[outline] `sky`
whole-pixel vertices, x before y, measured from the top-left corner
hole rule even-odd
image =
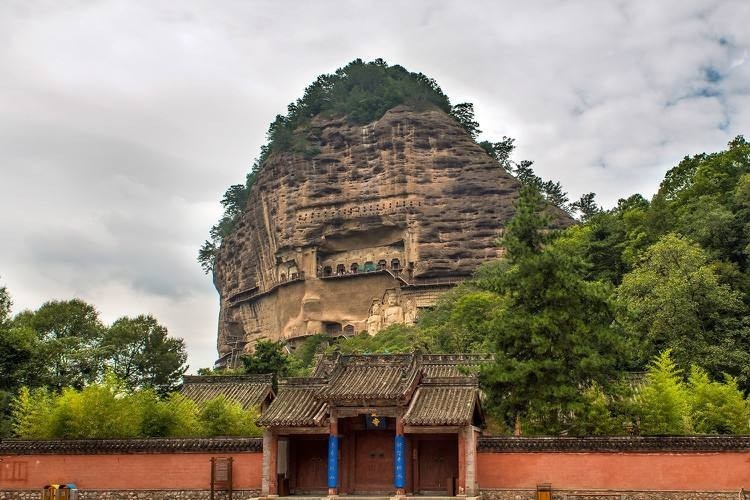
[[[39,307],[45,300],[79,298],[94,304],[107,324],[121,316],[151,313],[188,347],[190,373],[215,361],[218,294],[196,261],[197,251],[221,213],[220,198],[228,186],[242,181],[265,139],[268,124],[317,77],[356,59],[382,59],[434,77],[453,103],[473,101],[484,139],[516,138],[515,160],[529,159],[541,177],[560,181],[572,199],[591,191],[605,208],[634,193],[653,196],[664,173],[687,155],[720,150],[737,134],[750,135],[750,8],[748,0],[540,1],[286,1],[138,1],[0,0],[0,282],[12,295],[15,312]]]

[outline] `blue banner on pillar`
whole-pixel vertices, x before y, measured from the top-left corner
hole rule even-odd
[[[330,434],[328,442],[328,475],[327,484],[328,488],[336,488],[338,485],[338,437]]]
[[[405,472],[406,468],[405,463],[405,439],[403,435],[396,435],[394,443],[394,486],[399,489],[404,488],[405,486]]]

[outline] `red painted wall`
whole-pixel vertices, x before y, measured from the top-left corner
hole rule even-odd
[[[11,489],[42,488],[45,484],[74,483],[81,489],[210,489],[210,458],[218,456],[234,456],[233,471],[234,489],[260,489],[261,483],[262,453],[205,454],[199,453],[178,454],[64,455],[0,456],[0,489]]]
[[[482,453],[478,454],[477,474],[480,488],[534,488],[541,483],[551,483],[553,488],[568,489],[646,490],[710,490],[716,491],[750,489],[750,453],[530,453]]]
[[[479,488],[505,488],[534,489],[538,483],[551,483],[554,488],[569,489],[652,490],[728,490],[750,489],[750,453],[493,453],[481,452],[476,455]],[[236,489],[261,489],[262,453],[205,454],[199,453],[174,454],[25,455],[26,456],[0,456],[0,489],[38,489],[49,483],[73,482],[84,489],[208,489],[210,485],[210,457],[215,456],[234,456],[234,484]]]

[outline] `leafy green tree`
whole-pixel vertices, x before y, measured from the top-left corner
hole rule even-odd
[[[474,117],[474,107],[472,103],[464,102],[465,103],[460,103],[453,106],[450,113],[453,118],[459,123],[474,140],[481,131],[479,128],[479,124]]]
[[[35,333],[32,329],[20,326],[14,326],[10,323],[4,326],[0,326],[0,371],[3,375],[0,379],[0,390],[13,391],[22,385],[35,384],[39,376],[38,372],[40,364],[44,362],[37,353],[39,349],[40,342]]]
[[[640,419],[640,430],[642,434],[651,435],[676,435],[689,434],[693,431],[690,419],[690,397],[689,392],[682,379],[683,373],[672,360],[670,350],[667,349],[653,359],[646,374],[645,382],[636,394],[636,406]]]
[[[524,160],[514,165],[515,167],[513,173],[518,180],[525,186],[529,186],[537,191],[541,192],[543,182],[541,178],[534,173],[532,161]]]
[[[91,384],[80,390],[65,388],[57,398],[51,412],[50,419],[52,432],[55,437],[70,439],[123,437],[138,437],[140,433],[140,416],[137,408],[132,407],[132,399],[128,395],[125,384],[109,373],[102,384]]]
[[[505,250],[510,261],[516,262],[530,255],[540,253],[545,243],[549,241],[549,232],[550,216],[544,212],[545,205],[543,198],[537,189],[529,185],[524,185],[520,192],[515,214],[506,227],[500,243]]]
[[[10,437],[13,435],[12,408],[12,403],[14,396],[12,392],[0,390],[0,439]]]
[[[507,262],[497,275],[483,277],[483,286],[505,299],[503,307],[498,308],[493,317],[488,340],[496,361],[483,370],[481,377],[488,394],[488,403],[510,426],[517,417],[529,417],[539,426],[550,432],[560,432],[570,427],[573,414],[580,413],[585,403],[580,389],[595,382],[605,385],[614,373],[624,348],[620,338],[611,328],[613,314],[608,299],[611,289],[604,283],[585,281],[585,263],[552,245],[543,245],[548,236],[540,193],[527,186],[518,201],[516,216],[508,225],[502,243],[507,251]]]
[[[54,397],[47,389],[43,387],[32,389],[22,387],[11,404],[13,428],[15,435],[22,438],[39,439],[56,437],[53,432],[50,419]]]
[[[292,360],[285,350],[283,343],[274,341],[264,340],[259,340],[255,345],[254,352],[241,357],[245,373],[252,374],[273,374],[277,376],[286,376],[290,374],[292,370]]]
[[[259,415],[255,409],[243,410],[239,404],[230,400],[223,396],[219,396],[206,402],[202,407],[199,414],[199,420],[202,426],[202,433],[207,436],[213,437],[218,436],[260,436],[262,433],[255,423]]]
[[[564,191],[560,182],[547,181],[542,183],[541,190],[546,200],[551,204],[569,213],[570,209],[568,205],[569,200],[565,191]]]
[[[95,308],[79,299],[73,299],[68,301],[48,301],[35,311],[25,311],[14,317],[13,328],[32,330],[39,341],[37,345],[40,362],[35,367],[39,374],[41,381],[55,390],[60,390],[64,387],[73,387],[80,388],[96,379],[101,374],[104,354],[100,347],[100,342],[105,328],[101,321]]]
[[[591,192],[583,195],[576,201],[571,204],[571,209],[575,212],[579,213],[580,220],[584,222],[588,221],[595,215],[602,211],[595,201],[595,193]]]
[[[184,437],[199,436],[203,434],[202,425],[198,417],[200,410],[196,403],[178,393],[174,393],[161,400],[153,390],[143,390],[133,393],[132,397],[135,407],[139,408],[141,413],[140,434],[145,437]]]
[[[54,394],[45,388],[29,389],[23,386],[12,403],[14,432],[17,436],[23,438],[58,438],[71,439],[94,438],[165,437],[210,436],[227,435],[259,436],[260,432],[255,424],[258,414],[255,409],[243,410],[239,404],[221,396],[207,402],[201,406],[179,394],[174,394],[162,399],[151,389],[129,391],[123,381],[109,372],[102,382],[91,384],[80,390],[66,387],[61,394]]]
[[[629,271],[639,258],[644,249],[653,242],[652,237],[648,232],[648,213],[650,205],[643,197],[638,195],[618,201],[618,206],[610,210],[596,212],[582,224],[574,225],[566,229],[555,244],[565,244],[569,250],[588,263],[589,269],[587,278],[617,285],[622,281],[622,276]]]
[[[748,271],[748,254],[745,249],[750,241],[750,234],[746,231],[750,218],[744,184],[748,182],[746,175],[750,173],[750,144],[741,135],[729,143],[727,150],[709,154],[704,153],[685,158],[681,163],[667,173],[653,202],[650,226],[661,234],[672,232],[681,233],[700,244],[712,259],[720,259],[736,263],[743,272]]]
[[[600,385],[595,382],[583,390],[582,395],[583,406],[571,421],[570,434],[581,436],[596,436],[594,435],[606,436],[619,435],[624,433],[625,427],[622,420],[618,419],[613,413],[613,405],[611,401],[611,397],[604,391]]]
[[[510,158],[515,148],[515,139],[505,136],[498,142],[482,141],[478,143],[487,153],[490,156],[497,161],[504,170],[509,173],[512,173],[514,168],[513,163]]]
[[[668,234],[646,250],[639,265],[625,276],[617,291],[619,305],[618,319],[625,329],[642,347],[640,359],[647,359],[666,349],[670,349],[677,364],[685,371],[698,356],[706,368],[716,377],[724,370],[747,381],[747,367],[750,362],[750,345],[744,328],[731,318],[746,311],[740,293],[720,281],[705,252],[697,245],[675,234]]]
[[[29,383],[36,379],[36,365],[37,339],[35,333],[31,329],[14,327],[11,316],[12,301],[6,287],[2,286],[0,290],[0,438],[9,436],[13,433],[11,416],[12,412],[12,403],[15,391],[21,386]]]
[[[707,372],[698,366],[692,365],[688,382],[689,398],[691,418],[695,432],[702,434],[750,434],[750,407],[738,387],[736,380],[726,375],[724,384],[710,380]]]
[[[31,329],[14,325],[10,314],[12,302],[6,287],[0,287],[0,374],[0,391],[12,392],[22,385],[31,383],[36,378],[37,364],[38,339],[35,332]],[[7,405],[0,405],[0,414],[4,414],[1,409],[8,410]]]
[[[14,427],[17,435],[23,438],[84,438],[135,437],[139,435],[140,408],[133,405],[120,381],[109,374],[101,384],[92,384],[81,390],[66,387],[60,395],[54,395],[45,388],[30,389],[23,387],[13,404]]]
[[[119,318],[105,332],[102,343],[107,354],[106,365],[132,389],[146,387],[152,388],[163,395],[177,388],[187,367],[185,363],[187,355],[183,339],[169,337],[167,328],[159,324],[157,320],[150,315],[141,315],[134,318],[126,317]]]
[[[10,296],[5,285],[0,288],[0,325],[4,325],[9,322],[11,314],[12,301]]]
[[[213,271],[215,263],[216,256],[218,249],[217,242],[213,240],[206,240],[200,248],[199,250],[197,259],[203,271],[207,274]]]
[[[416,327],[396,324],[382,330],[375,335],[370,335],[364,332],[351,337],[340,339],[328,349],[329,353],[336,351],[345,354],[398,354],[427,351],[427,344]]]
[[[426,339],[431,339],[429,348],[430,352],[440,351],[450,353],[473,352],[487,352],[486,340],[493,326],[492,321],[497,310],[504,306],[503,298],[490,291],[465,288],[459,293],[453,293],[437,306],[435,311],[428,312],[419,325]],[[441,313],[445,307],[445,314]]]
[[[246,373],[244,368],[240,367],[212,368],[204,367],[197,370],[197,374],[203,376],[235,375],[241,375]]]
[[[224,194],[221,203],[224,210],[222,217],[210,230],[210,239],[205,241],[198,253],[198,261],[205,273],[212,272],[218,250],[223,239],[231,233],[235,225],[245,208],[251,188],[257,177],[257,171],[260,167],[260,160],[256,160],[250,173],[248,173],[244,184],[231,185]],[[265,158],[268,154],[268,149],[265,145],[262,149],[261,157]]]

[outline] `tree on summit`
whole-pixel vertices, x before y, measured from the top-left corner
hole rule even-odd
[[[498,162],[505,171],[512,174],[514,169],[514,165],[510,158],[515,148],[515,139],[505,136],[498,142],[493,142],[485,140],[478,143],[487,153],[490,156]]]
[[[466,131],[474,140],[482,132],[479,128],[479,123],[474,118],[474,107],[472,103],[466,102],[454,105],[451,110],[450,114]]]

